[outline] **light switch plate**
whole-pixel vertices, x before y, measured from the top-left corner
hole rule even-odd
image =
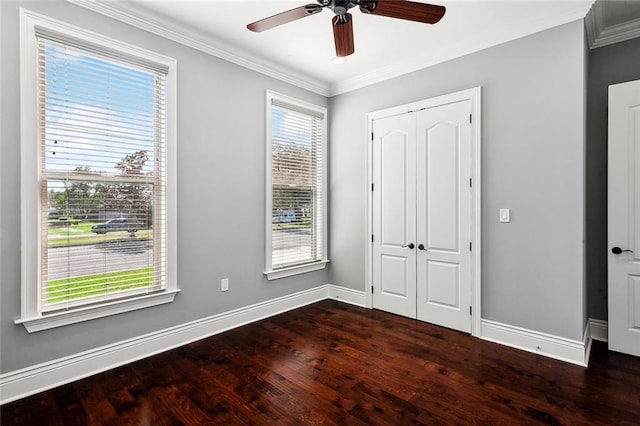
[[[510,221],[510,209],[500,209],[499,214],[499,218],[500,222],[505,223],[511,222]]]

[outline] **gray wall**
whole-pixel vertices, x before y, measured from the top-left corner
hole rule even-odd
[[[268,282],[264,277],[264,122],[265,88],[325,106],[329,103],[326,98],[180,45],[64,2],[13,2],[1,1],[1,90],[0,201],[1,258],[0,293],[1,372],[7,372],[180,324],[328,283],[328,273],[324,271]],[[178,283],[182,291],[171,304],[30,334],[12,322],[20,316],[20,172],[19,25],[18,8],[22,7],[176,58],[178,62]],[[219,280],[225,277],[230,278],[230,292],[219,292]]]
[[[629,41],[590,50],[588,66],[588,100],[586,162],[588,173],[586,177],[587,194],[586,201],[586,217],[587,237],[586,260],[588,291],[588,317],[603,320],[608,320],[607,299],[607,255],[608,251],[607,236],[607,119],[608,85],[640,79],[640,37]]]
[[[483,104],[482,159],[482,300],[483,318],[578,340],[582,338],[585,317],[583,271],[584,161],[585,57],[583,21],[578,21],[333,98],[330,103],[331,134],[330,217],[331,282],[360,290],[365,290],[366,204],[366,113],[481,85]],[[500,207],[512,208],[512,223],[498,223],[498,211]]]

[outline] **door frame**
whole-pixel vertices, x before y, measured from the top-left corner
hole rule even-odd
[[[373,124],[374,120],[467,100],[471,101],[472,114],[471,147],[471,174],[473,181],[471,192],[471,230],[473,249],[471,253],[471,302],[472,306],[471,325],[471,335],[479,338],[481,330],[481,248],[481,190],[482,186],[481,175],[481,86],[469,89],[371,112],[367,114],[367,123],[366,144],[367,148],[366,165],[366,177],[367,185],[365,189],[367,202],[366,206],[365,275],[365,281],[366,307],[372,308],[373,304],[372,290],[373,280],[373,254],[371,238],[373,234],[373,197],[372,193],[373,171],[373,155],[372,150]]]

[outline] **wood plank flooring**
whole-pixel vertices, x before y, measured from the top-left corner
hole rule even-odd
[[[640,359],[607,351],[605,344],[595,342],[588,369],[491,343],[453,331],[378,311],[360,308],[334,301],[324,301],[215,336],[201,341],[2,406],[0,412],[1,425],[225,425],[244,424],[267,425],[378,425],[441,424],[522,425],[526,424],[607,425],[640,425]]]

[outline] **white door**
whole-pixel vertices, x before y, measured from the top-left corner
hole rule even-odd
[[[471,239],[471,194],[469,184],[471,169],[471,100],[465,100],[380,119],[373,120],[373,244],[373,307],[386,311],[471,333],[471,263],[469,243]]]
[[[608,161],[608,237],[609,247],[608,270],[608,339],[609,349],[633,355],[640,356],[640,81],[636,81],[609,86]]]
[[[374,216],[373,221],[373,284],[374,290],[373,299],[375,308],[416,319],[416,273],[415,262],[416,208],[415,193],[416,171],[415,154],[416,144],[415,117],[412,113],[374,120],[373,129],[375,137],[373,143],[374,186],[373,199]]]
[[[466,332],[471,332],[471,228],[470,224],[471,210],[471,125],[470,121],[471,101],[467,100],[424,110],[417,113],[417,275],[417,319]]]

